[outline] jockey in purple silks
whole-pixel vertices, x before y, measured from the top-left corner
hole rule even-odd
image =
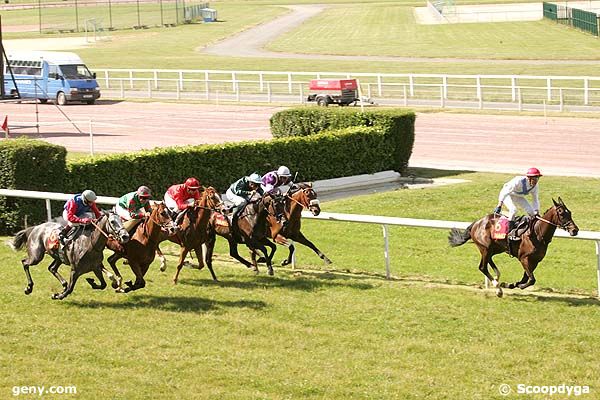
[[[261,187],[265,193],[270,193],[281,186],[285,185],[289,183],[291,179],[291,174],[289,168],[285,166],[279,166],[278,170],[269,172],[262,177]]]

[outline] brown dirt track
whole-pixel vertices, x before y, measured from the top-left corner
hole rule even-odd
[[[572,175],[600,177],[600,132],[598,120],[585,118],[545,118],[539,117],[443,113],[418,114],[416,126],[416,141],[410,165],[416,167],[520,173],[530,166],[536,166],[548,175]],[[70,105],[63,108],[66,114],[77,123],[84,134],[78,133],[76,129],[66,124],[66,120],[54,106],[49,104],[38,106],[41,125],[39,137],[33,128],[13,130],[13,136],[25,134],[65,146],[69,151],[89,152],[89,119],[93,120],[94,146],[96,153],[124,152],[168,146],[250,140],[270,139],[269,117],[282,108],[276,107],[191,104],[117,102],[101,101],[95,105]],[[35,105],[31,103],[15,104],[2,103],[0,107],[0,116],[9,115],[9,126],[32,124],[35,120]],[[49,123],[60,123],[60,125],[45,126]]]

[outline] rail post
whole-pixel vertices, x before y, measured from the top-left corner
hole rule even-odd
[[[597,264],[597,274],[598,292],[597,296],[600,300],[600,241],[595,241],[596,246]]]
[[[390,279],[391,277],[390,265],[389,250],[389,243],[388,226],[384,224],[382,226],[383,231],[384,245],[384,252],[386,271],[386,279]]]
[[[45,202],[47,214],[47,220],[50,221],[51,221],[52,217],[51,208],[51,203],[50,199],[45,199]],[[600,276],[600,271],[599,273],[599,278]],[[597,245],[598,247],[598,242]]]

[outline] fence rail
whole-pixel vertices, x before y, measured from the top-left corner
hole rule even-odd
[[[395,226],[414,227],[436,229],[448,229],[455,228],[464,229],[470,224],[466,222],[404,218],[378,216],[335,213],[322,212],[318,216],[314,216],[309,212],[302,212],[303,218],[325,221],[331,221],[376,224],[381,225],[383,233],[386,275],[387,279],[391,278],[389,247],[389,235],[388,226]],[[0,189],[0,196],[28,198],[45,200],[48,220],[52,219],[51,200],[68,200],[72,194],[18,190]],[[594,240],[596,247],[598,296],[600,299],[600,232],[588,231],[579,231],[578,236],[572,237],[565,232],[557,230],[554,236],[559,238],[563,238],[581,240]],[[114,205],[119,199],[115,197],[98,196],[97,203],[104,204]]]
[[[106,96],[117,98],[162,98],[216,101],[281,103],[306,103],[310,79],[335,78],[355,78],[359,80],[362,96],[382,105],[479,108],[530,110],[539,110],[543,108],[554,111],[600,111],[600,77],[578,76],[485,75],[409,74],[393,74],[313,72],[195,70],[132,69],[98,69],[96,74]]]

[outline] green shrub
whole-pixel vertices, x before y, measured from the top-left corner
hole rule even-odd
[[[296,136],[305,136],[317,134],[328,130],[344,128],[354,126],[377,127],[382,130],[389,145],[393,150],[394,163],[391,168],[401,173],[406,170],[414,143],[414,130],[415,114],[411,111],[395,109],[369,109],[363,112],[353,108],[341,108],[301,107],[281,111],[273,115],[270,120],[272,135],[277,138]]]
[[[63,191],[66,172],[66,151],[64,147],[54,145],[41,141],[25,139],[8,140],[0,143],[0,187],[8,189],[33,190],[38,191],[59,192]],[[13,233],[25,224],[25,218],[29,226],[46,220],[46,209],[44,200],[38,200],[13,197],[0,197],[0,233],[4,234]]]

